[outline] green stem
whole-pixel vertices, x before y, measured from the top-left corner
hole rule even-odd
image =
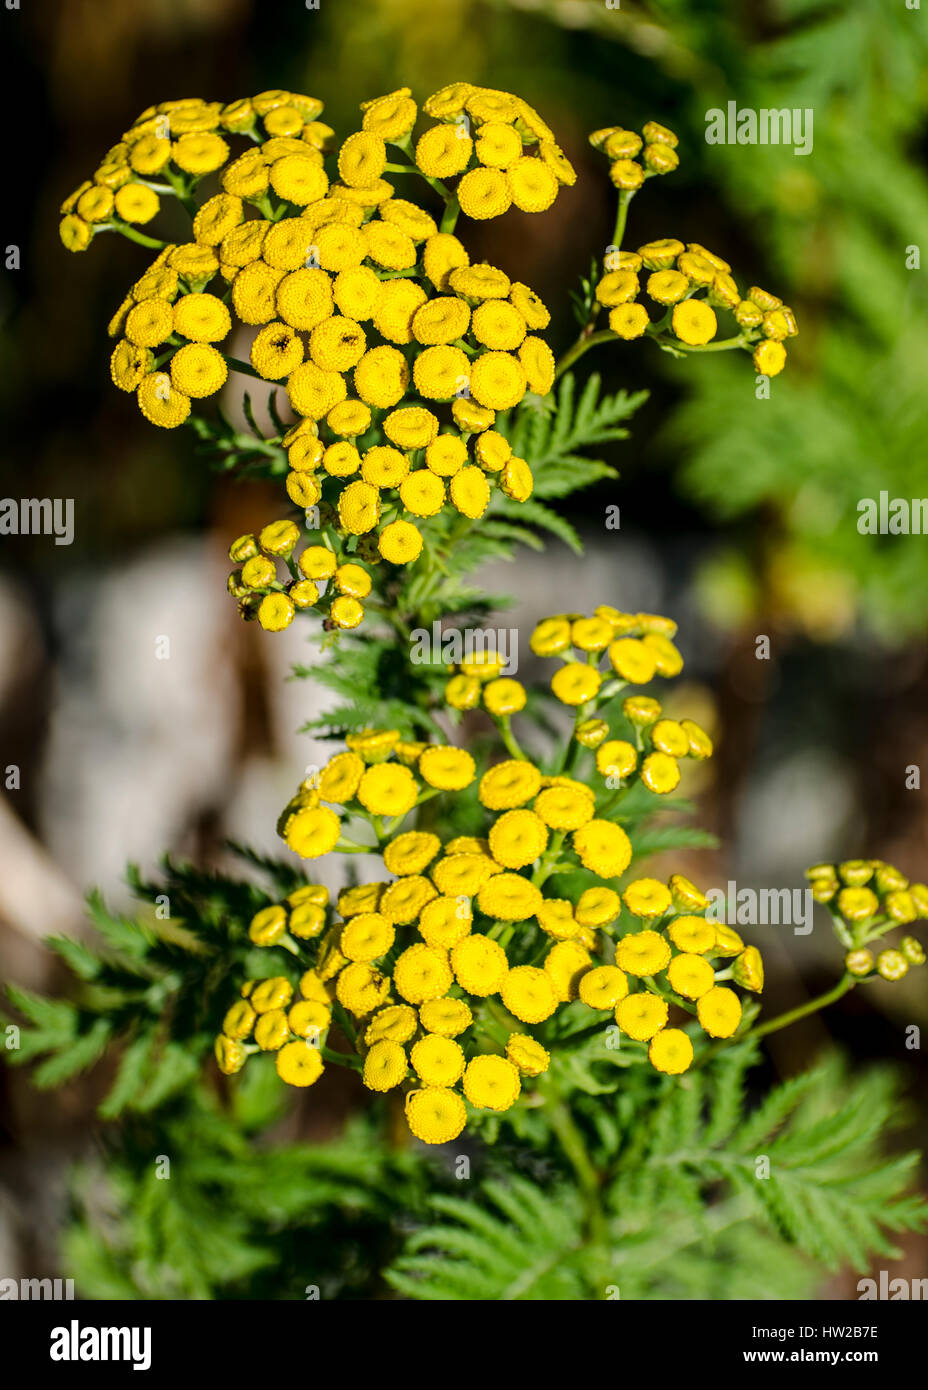
[[[846,973],[833,988],[825,993],[748,1030],[745,1033],[721,1040],[709,1047],[700,1059],[699,1066],[709,1060],[729,1045],[750,1040],[754,1041],[780,1030],[799,1020],[827,1007],[841,998],[858,984],[860,980]]]
[[[267,381],[250,364],[237,359],[226,356],[225,360],[230,370],[263,381]]]
[[[616,336],[611,329],[602,329],[578,340],[562,357],[558,362],[555,373],[555,380],[559,379],[574,363],[591,348],[607,341],[616,340]]]
[[[149,248],[161,250],[167,245],[164,241],[147,236],[125,223],[119,222],[113,222],[112,224],[99,228],[99,230],[112,230],[141,245]]]

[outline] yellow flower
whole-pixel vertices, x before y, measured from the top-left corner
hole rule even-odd
[[[380,295],[373,316],[374,326],[382,336],[394,343],[403,344],[411,342],[413,338],[412,323],[417,311],[426,300],[425,291],[410,279],[399,278],[382,282]]]
[[[193,220],[193,233],[196,243],[207,246],[217,246],[243,219],[243,204],[241,198],[233,194],[221,193],[211,198],[200,207]]]
[[[229,147],[223,138],[213,133],[193,134],[189,133],[181,136],[171,147],[171,157],[176,165],[184,171],[200,176],[218,170],[229,158]]]
[[[328,187],[328,178],[324,170],[308,156],[294,153],[283,156],[272,163],[269,178],[271,186],[280,197],[298,206],[304,206],[324,197]]]
[[[277,976],[263,980],[253,988],[249,996],[249,1001],[256,1013],[260,1014],[286,1008],[292,997],[293,990],[289,982],[283,977]]]
[[[150,188],[140,183],[131,182],[118,189],[115,195],[115,212],[126,222],[132,224],[146,224],[156,216],[160,208],[160,201],[157,194]]]
[[[410,378],[409,369],[403,355],[395,348],[385,345],[373,348],[364,354],[354,371],[355,388],[362,401],[372,406],[384,409],[394,406],[403,397]]]
[[[737,995],[732,990],[719,986],[715,986],[702,995],[697,1001],[697,1014],[699,1022],[706,1033],[714,1037],[731,1037],[737,1029],[742,1019],[742,1007]]]
[[[450,494],[453,505],[461,514],[472,519],[477,519],[483,515],[489,503],[490,490],[486,478],[480,469],[472,465],[467,465],[454,474],[450,483]]]
[[[429,346],[417,355],[413,370],[414,382],[419,393],[426,399],[444,401],[454,397],[463,382],[468,380],[469,364],[466,355],[461,348],[449,345]]]
[[[672,959],[667,969],[667,979],[672,989],[685,998],[697,1000],[712,989],[714,985],[714,973],[711,965],[700,955],[682,952]]]
[[[174,428],[183,423],[189,415],[191,406],[189,397],[184,393],[174,388],[167,373],[155,371],[143,377],[136,391],[137,402],[142,413],[151,423],[164,428]]]
[[[508,971],[508,961],[505,953],[498,943],[483,935],[469,935],[450,949],[450,961],[455,980],[469,994],[482,997],[496,993],[500,988]]]
[[[477,899],[479,909],[488,916],[503,921],[525,921],[536,913],[542,902],[541,890],[527,879],[515,873],[500,873],[493,876],[478,890]]]
[[[432,412],[420,407],[409,407],[391,412],[383,422],[383,429],[388,438],[401,448],[413,450],[427,447],[436,437],[438,430],[438,419]]]
[[[393,974],[394,987],[401,996],[411,1004],[420,1004],[427,1000],[440,998],[445,995],[452,982],[452,975],[443,953],[426,944],[415,944],[403,951],[394,965]]]
[[[687,1070],[693,1059],[693,1047],[689,1038],[682,1030],[673,1028],[663,1028],[652,1037],[649,1048],[649,1059],[656,1070],[669,1074],[679,1074]]]
[[[680,340],[690,345],[696,346],[706,344],[714,337],[717,330],[717,320],[714,311],[703,300],[690,299],[676,305],[672,311],[671,322],[673,331]]]
[[[556,698],[563,703],[572,706],[579,706],[593,699],[598,692],[602,683],[602,676],[595,667],[571,661],[562,666],[555,674],[551,682],[551,689]]]
[[[281,318],[292,327],[304,331],[312,330],[330,318],[333,312],[333,299],[330,279],[322,269],[303,267],[282,275],[276,287],[276,306]],[[243,277],[244,272],[236,278],[233,295]],[[350,366],[359,359],[355,357]]]
[[[548,839],[547,829],[542,819],[531,810],[509,810],[496,820],[489,832],[489,841],[491,853],[496,861],[505,867],[517,869],[535,862],[546,847]]]
[[[351,962],[339,971],[336,986],[336,998],[346,1009],[357,1017],[362,1017],[372,1012],[384,1002],[389,990],[389,979],[367,962]]]
[[[480,126],[475,146],[475,153],[481,164],[491,167],[505,169],[521,157],[523,148],[521,137],[511,125],[489,121]]]
[[[231,318],[227,307],[214,295],[203,293],[192,293],[181,298],[174,307],[173,318],[174,331],[195,342],[211,343],[223,340],[231,330]]]
[[[288,823],[284,837],[289,847],[302,858],[316,858],[330,852],[336,844],[340,834],[340,821],[337,815],[327,807],[317,806],[297,812]]]
[[[489,682],[484,688],[483,695],[484,705],[490,713],[499,717],[510,716],[524,708],[527,700],[527,693],[521,683],[511,678],[500,678]]]
[[[476,774],[474,759],[464,750],[449,747],[429,746],[421,755],[418,766],[421,774],[429,785],[444,790],[461,790],[471,784]]]
[[[637,754],[633,745],[624,740],[608,740],[596,750],[596,765],[602,776],[610,776],[622,779],[630,776],[637,764]]]
[[[764,971],[762,958],[760,953],[756,947],[749,946],[738,955],[732,966],[732,979],[742,987],[758,993],[762,992],[764,981]]]
[[[558,785],[545,788],[536,798],[534,810],[545,825],[557,830],[576,830],[590,821],[594,815],[594,796],[583,786],[567,787]]]
[[[111,378],[118,388],[125,391],[134,391],[142,380],[153,368],[153,354],[146,348],[135,345],[124,339],[119,342],[111,355],[110,364]]]
[[[677,786],[680,780],[679,766],[675,758],[662,752],[648,754],[642,763],[640,773],[641,780],[648,789],[657,794],[667,794]]]
[[[675,919],[667,929],[670,939],[681,952],[703,954],[712,952],[716,943],[715,925],[701,917],[689,915],[684,915]]]
[[[418,794],[418,783],[408,768],[398,763],[385,763],[367,768],[361,780],[356,795],[361,804],[374,815],[402,816],[408,813],[415,804]]]
[[[367,249],[368,258],[385,269],[400,270],[408,269],[416,265],[417,254],[414,242],[408,234],[392,224],[380,221],[366,223],[362,230]]]
[[[377,1011],[373,1016],[364,1034],[364,1040],[369,1045],[382,1041],[401,1044],[410,1040],[416,1031],[418,1022],[415,1010],[408,1005],[389,1005]]]
[[[573,846],[583,866],[603,878],[613,878],[624,872],[630,862],[632,853],[631,843],[622,827],[600,819],[594,819],[572,833]]]
[[[629,884],[622,895],[627,909],[636,916],[644,918],[655,918],[663,915],[672,908],[672,896],[669,889],[661,882],[653,878],[641,878]]]
[[[325,1069],[319,1049],[312,1046],[303,1039],[286,1044],[276,1055],[276,1070],[281,1079],[290,1085],[304,1087],[314,1084]]]
[[[474,1058],[468,1063],[464,1073],[463,1086],[466,1097],[475,1107],[501,1111],[509,1109],[518,1098],[521,1088],[519,1073],[515,1065],[506,1058],[493,1055],[482,1055]]]
[[[409,1092],[406,1099],[406,1120],[414,1136],[423,1142],[437,1144],[450,1142],[460,1134],[466,1124],[466,1110],[462,1098],[449,1089],[438,1087],[427,1087],[421,1090]]]
[[[621,898],[614,890],[603,887],[596,887],[585,890],[578,900],[575,911],[576,919],[580,925],[593,928],[605,925],[615,920],[621,910]]]
[[[420,934],[428,944],[443,950],[450,949],[469,934],[472,923],[471,911],[466,899],[447,896],[440,896],[427,903],[421,910],[418,923]]]
[[[290,374],[303,361],[303,342],[293,329],[287,324],[276,322],[263,327],[255,337],[250,352],[250,363],[262,377],[269,380],[277,380]]]
[[[446,1037],[456,1036],[465,1031],[473,1021],[472,1013],[466,1002],[460,999],[447,997],[424,1002],[419,1008],[419,1018],[423,1027],[430,1033]]]
[[[260,946],[269,946],[275,944],[285,933],[287,925],[287,914],[284,908],[277,905],[273,905],[259,911],[252,919],[249,928],[249,936],[253,943]]]
[[[532,764],[521,760],[508,760],[492,767],[481,778],[478,794],[482,804],[490,810],[503,810],[523,805],[537,794],[541,786],[541,774]]]
[[[769,377],[777,375],[783,370],[787,358],[786,350],[782,343],[771,339],[767,339],[757,344],[753,353],[753,363],[756,371]]]
[[[352,320],[340,315],[335,315],[317,324],[311,331],[309,341],[310,355],[315,363],[326,372],[345,372],[357,365],[366,350],[366,335],[361,326]]]
[[[647,929],[624,936],[616,945],[616,961],[620,968],[632,975],[643,977],[653,975],[666,968],[671,958],[671,950],[666,941],[656,932]]]
[[[421,873],[440,850],[441,844],[439,837],[429,832],[411,831],[395,837],[385,848],[383,852],[384,863],[389,872],[398,876],[404,876]]]
[[[462,177],[457,187],[457,195],[462,211],[468,216],[476,220],[486,220],[506,213],[518,188],[510,180],[509,176],[496,169],[483,167],[473,169]],[[518,182],[519,195],[529,200],[541,194],[541,187],[524,176]],[[555,193],[557,189],[556,181],[539,161],[534,161],[554,183]]]
[[[549,977],[544,970],[529,966],[518,966],[509,970],[502,983],[500,993],[503,1004],[512,1015],[527,1023],[539,1023],[553,1014],[557,1006],[557,997]]]
[[[205,398],[220,390],[227,378],[227,368],[225,358],[214,348],[206,344],[189,343],[178,351],[171,360],[170,371],[172,382],[177,388],[192,398]]]
[[[380,912],[356,914],[343,929],[339,941],[340,952],[350,961],[371,961],[379,959],[389,951],[395,939],[395,928]]]
[[[628,981],[623,971],[616,966],[601,966],[591,970],[582,976],[579,983],[579,998],[591,1008],[602,1010],[612,1010],[628,993]]]
[[[401,501],[406,510],[418,517],[428,517],[436,515],[441,509],[445,499],[445,488],[441,479],[427,468],[417,470],[406,477],[400,485],[399,490]]]
[[[399,924],[408,924],[417,919],[424,908],[436,895],[436,889],[428,879],[420,875],[407,875],[400,880],[389,885],[381,897],[379,903],[379,910],[393,922]]]
[[[473,140],[456,127],[448,125],[436,125],[425,131],[416,144],[415,159],[417,167],[428,177],[443,179],[449,178],[463,171],[468,165],[473,149]]]
[[[614,670],[623,680],[637,684],[645,684],[653,678],[657,669],[656,657],[640,640],[633,638],[621,638],[610,645],[608,652],[610,662]]]
[[[856,922],[865,921],[876,914],[879,910],[879,901],[876,895],[869,887],[845,887],[839,892],[837,900],[838,911],[849,921]]]
[[[253,325],[270,323],[275,317],[277,289],[284,277],[284,272],[266,265],[262,262],[255,262],[245,266],[237,275],[233,283],[232,300],[235,311],[243,323]],[[287,312],[282,312],[281,317],[288,321]]]
[[[258,619],[261,627],[270,632],[277,632],[285,630],[291,623],[295,614],[295,607],[293,602],[287,594],[279,593],[265,595],[258,608]]]
[[[570,940],[561,940],[548,953],[544,962],[544,969],[549,978],[560,1001],[565,1002],[578,998],[580,980],[591,964],[590,952],[578,941]]]
[[[506,1055],[509,1061],[524,1075],[535,1077],[547,1071],[550,1063],[550,1053],[533,1038],[525,1034],[511,1034],[507,1040]]]
[[[380,534],[378,544],[380,554],[391,563],[399,565],[412,563],[421,552],[423,541],[421,534],[413,524],[402,520],[398,520],[387,525]]]
[[[364,236],[358,229],[343,222],[323,224],[315,233],[308,233],[316,247],[319,265],[323,271],[338,272],[360,266],[366,255],[367,247]],[[304,253],[300,261],[306,261]],[[269,258],[265,250],[265,259]]]
[[[125,324],[126,339],[137,347],[154,347],[165,341],[173,332],[174,318],[170,303],[160,299],[151,299],[138,304],[129,312]]]
[[[548,163],[533,156],[523,156],[508,166],[505,177],[511,199],[515,206],[524,211],[537,213],[546,210],[554,203],[560,186],[558,178]]]
[[[413,1067],[423,1082],[430,1086],[445,1087],[453,1086],[461,1077],[465,1066],[465,1058],[461,1046],[451,1039],[435,1034],[431,1034],[419,1040],[412,1048],[410,1057]]]
[[[519,360],[525,370],[528,389],[538,395],[545,396],[551,389],[554,381],[556,366],[554,356],[548,344],[536,336],[530,336],[525,338],[518,351]]]
[[[471,394],[478,403],[494,410],[505,410],[517,405],[524,396],[528,383],[525,367],[520,360],[504,352],[488,351],[476,360],[470,370],[470,384]]]
[[[385,1092],[400,1084],[407,1072],[407,1061],[405,1052],[399,1043],[384,1039],[373,1042],[365,1059],[362,1077],[364,1084],[368,1089],[379,1092]]]
[[[258,1018],[254,1032],[255,1041],[263,1051],[277,1051],[290,1039],[290,1033],[287,1015],[282,1008],[265,1012]]]
[[[628,996],[619,1002],[615,1010],[615,1019],[621,1031],[637,1041],[645,1041],[652,1038],[665,1026],[669,1011],[666,1002],[658,996],[645,992],[639,992]]]
[[[239,1040],[246,1038],[250,1034],[256,1020],[257,1015],[248,1002],[243,999],[231,1006],[224,1016],[222,1028],[223,1035],[230,1039]]]

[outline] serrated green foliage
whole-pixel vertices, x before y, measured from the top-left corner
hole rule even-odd
[[[556,394],[555,408],[548,413],[522,407],[510,417],[501,417],[496,426],[509,439],[513,452],[529,461],[535,479],[534,494],[535,499],[555,499],[564,497],[603,479],[618,476],[616,470],[605,463],[585,457],[582,451],[627,438],[629,433],[622,425],[647,399],[647,392],[630,393],[621,390],[613,395],[601,395],[601,378],[595,373],[590,376],[578,398],[574,376],[568,372],[562,379]]]
[[[65,1263],[80,1296],[101,1299],[244,1298],[305,1299],[314,1295],[325,1299],[371,1297],[380,1293],[380,1267],[400,1245],[400,1222],[422,1209],[428,1173],[418,1157],[379,1145],[372,1126],[362,1120],[351,1124],[340,1138],[323,1146],[292,1144],[270,1148],[256,1144],[252,1134],[280,1113],[284,1089],[267,1058],[265,1066],[250,1069],[248,1087],[263,1094],[224,1110],[197,1086],[151,1121],[136,1117],[124,1120],[119,1151],[111,1153],[103,1176],[95,1164],[75,1172],[75,1214],[64,1240]]]
[[[750,1045],[742,1045],[676,1081],[637,1067],[615,1072],[622,1085],[607,1102],[603,1087],[584,1088],[574,1107],[600,1184],[585,1213],[577,1191],[564,1191],[555,1176],[533,1185],[521,1178],[488,1182],[476,1201],[444,1198],[433,1203],[436,1219],[413,1234],[387,1278],[401,1292],[418,1299],[794,1298],[811,1289],[822,1266],[865,1268],[868,1257],[896,1255],[891,1233],[923,1228],[928,1220],[928,1205],[908,1192],[918,1156],[886,1157],[881,1140],[899,1112],[896,1078],[879,1069],[851,1079],[835,1058],[771,1091],[763,1103],[745,1109],[746,1073],[758,1058]],[[600,1248],[584,1235],[591,1215],[600,1219]]]
[[[482,1188],[480,1203],[451,1195],[434,1198],[431,1205],[437,1216],[446,1218],[423,1227],[408,1239],[405,1252],[387,1272],[387,1281],[399,1292],[411,1298],[441,1301],[474,1300],[572,1300],[584,1297],[582,1270],[586,1256],[581,1205],[575,1190],[560,1184],[544,1189],[522,1178],[512,1178],[508,1183],[488,1181]]]
[[[226,976],[254,954],[246,929],[255,911],[274,899],[254,884],[165,860],[162,880],[148,883],[133,869],[128,877],[137,897],[156,911],[142,922],[109,911],[99,893],[88,897],[88,913],[97,933],[97,941],[77,943],[65,938],[50,938],[48,944],[69,965],[75,976],[74,1000],[48,999],[10,984],[5,994],[25,1023],[20,1029],[19,1046],[5,1054],[13,1066],[43,1058],[31,1075],[39,1088],[55,1087],[95,1064],[109,1046],[120,1048],[114,1079],[100,1106],[100,1115],[111,1120],[127,1109],[138,1112],[153,1111],[195,1081],[229,1003]],[[290,866],[251,855],[250,861],[265,874],[278,894],[288,892],[301,878]],[[286,970],[279,951],[269,951],[258,964],[268,973]]]

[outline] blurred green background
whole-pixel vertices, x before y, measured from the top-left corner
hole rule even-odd
[[[252,0],[61,0],[3,13],[0,23],[11,74],[27,93],[8,152],[6,241],[21,247],[21,269],[3,276],[2,496],[75,497],[76,543],[56,549],[46,537],[0,540],[3,764],[22,768],[21,788],[8,796],[7,850],[26,834],[39,867],[64,871],[54,909],[68,925],[74,891],[107,874],[83,843],[92,833],[96,801],[62,795],[74,780],[105,779],[105,760],[78,761],[86,727],[62,701],[77,688],[85,710],[103,704],[90,665],[113,659],[83,637],[108,628],[98,586],[108,579],[122,621],[140,590],[139,555],[154,557],[153,584],[171,586],[216,646],[224,680],[209,697],[234,711],[221,756],[226,774],[171,824],[149,826],[149,838],[208,857],[216,851],[228,799],[260,803],[240,769],[256,746],[285,765],[279,728],[299,723],[296,702],[281,709],[271,684],[282,672],[228,617],[221,574],[197,570],[185,546],[216,549],[280,505],[260,484],[236,490],[204,471],[189,436],[153,431],[108,380],[105,324],[142,266],[142,251],[113,237],[76,258],[58,244],[57,207],[144,106],[189,95],[226,100],[278,86],[319,96],[340,135],[358,127],[358,102],[407,84],[418,98],[457,78],[516,91],[539,109],[581,176],[543,218],[517,213],[465,232],[475,259],[487,258],[536,288],[555,313],[548,339],[561,351],[575,335],[567,293],[610,241],[614,201],[603,163],[585,141],[591,128],[657,119],[680,134],[680,171],[650,184],[632,206],[627,246],[665,235],[703,243],[730,261],[740,284],[765,286],[794,306],[801,330],[769,400],[756,400],[752,368],[742,353],[677,362],[646,344],[615,345],[583,359],[610,390],[647,388],[652,395],[611,457],[622,480],[573,499],[565,509],[589,541],[590,560],[555,559],[580,594],[590,574],[615,578],[615,591],[595,599],[674,613],[705,716],[724,732],[701,808],[724,848],[688,866],[702,881],[797,885],[806,861],[865,852],[893,861],[914,879],[928,876],[926,793],[906,787],[906,767],[928,768],[928,536],[860,536],[855,525],[860,498],[923,496],[928,415],[928,321],[924,271],[906,266],[928,229],[925,121],[928,98],[928,34],[924,12],[875,0],[838,7],[820,0],[667,0],[610,7],[596,0],[324,0],[318,7]],[[924,987],[915,974],[900,987],[882,986],[777,1042],[777,1064],[788,1073],[831,1033],[859,1057],[890,1056],[926,1076],[919,1054],[903,1055],[902,1026],[928,1020]],[[705,112],[732,99],[741,107],[812,108],[815,148],[805,159],[784,148],[705,144]],[[808,941],[782,936],[771,943],[773,1009],[833,980],[835,954],[824,929]],[[0,892],[0,943],[7,969],[48,984],[37,945],[49,917]],[[143,766],[105,832],[114,863],[127,856],[119,834],[159,792]],[[4,1106],[9,1129],[41,1131],[47,1120],[19,1093]],[[621,505],[622,532],[604,532],[604,507]],[[507,586],[524,594],[534,572],[514,566]],[[755,660],[756,635],[771,636],[771,661]],[[78,1127],[85,1109],[78,1098],[63,1128]],[[114,728],[126,717],[116,704],[105,715]]]

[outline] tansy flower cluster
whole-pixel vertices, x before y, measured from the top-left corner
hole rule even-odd
[[[484,220],[504,214],[512,205],[526,212],[541,212],[553,205],[561,187],[575,184],[576,172],[554,140],[554,134],[533,108],[513,94],[460,82],[447,86],[426,101],[423,111],[438,122],[425,131],[415,143],[415,163],[422,173],[452,189],[463,212],[475,220]]]
[[[845,968],[849,975],[859,979],[879,977],[889,981],[901,980],[911,967],[925,964],[926,955],[922,944],[912,935],[904,935],[895,947],[885,947],[874,954],[871,946],[899,928],[928,917],[928,886],[919,882],[911,883],[896,867],[881,860],[861,859],[838,864],[820,863],[806,871],[815,901],[826,904],[831,914],[837,936],[846,949]]]
[[[558,657],[563,663],[551,679],[550,690],[557,700],[575,710],[574,755],[582,748],[595,752],[595,771],[610,791],[622,790],[638,779],[649,790],[661,796],[675,790],[680,780],[680,759],[691,758],[700,762],[712,756],[713,745],[708,733],[691,719],[676,720],[665,716],[660,702],[649,695],[631,694],[622,701],[621,710],[627,726],[625,737],[615,738],[609,723],[596,712],[629,685],[645,685],[657,677],[673,678],[683,670],[683,657],[672,640],[677,628],[673,620],[656,614],[624,612],[603,604],[589,617],[576,614],[558,615],[542,619],[529,639],[532,650],[541,657]]]
[[[216,1047],[222,1069],[238,1070],[251,1050],[275,1050],[280,1076],[296,1085],[311,1084],[334,1057],[325,1041],[333,1018],[358,1055],[365,1084],[376,1092],[404,1087],[409,1128],[425,1142],[444,1142],[460,1133],[471,1110],[505,1111],[517,1102],[523,1087],[546,1070],[561,1037],[558,1013],[571,1004],[592,1013],[661,1072],[683,1072],[693,1058],[693,1041],[671,1016],[672,1009],[713,1037],[731,1036],[742,1021],[741,1002],[728,982],[756,991],[762,987],[761,957],[732,930],[706,921],[707,899],[681,875],[666,884],[644,877],[618,888],[633,859],[633,840],[607,813],[614,785],[627,786],[642,751],[642,780],[665,791],[658,759],[712,751],[705,734],[689,735],[674,721],[660,720],[658,712],[634,710],[637,745],[610,739],[606,721],[581,720],[575,746],[597,750],[597,766],[589,783],[562,772],[548,773],[523,755],[494,763],[480,774],[472,754],[450,745],[404,740],[396,730],[376,729],[347,735],[346,748],[304,782],[282,813],[277,829],[290,849],[304,860],[367,848],[380,853],[388,878],[346,889],[337,898],[338,919],[328,923],[323,895],[313,885],[257,914],[250,931],[255,945],[284,945],[306,967],[296,1004],[287,978],[247,987],[246,1003],[235,1003]],[[546,619],[532,636],[534,650],[563,656],[568,671],[568,653],[606,653],[638,682],[682,667],[668,619],[602,607],[594,616]],[[442,825],[434,798],[475,800],[483,815],[483,834],[446,837],[429,828],[408,828],[407,818],[430,801],[427,825]],[[519,707],[495,660],[475,658],[448,682],[475,681],[491,714]],[[563,875],[577,875],[584,886],[567,898],[554,890]],[[366,822],[367,845],[353,837]]]
[[[297,989],[287,975],[247,982],[226,1016],[214,1050],[223,1072],[239,1072],[251,1051],[275,1052],[279,1077],[296,1087],[315,1083],[328,1060],[345,1063],[345,1055],[328,1049],[328,1029],[336,1022],[358,1056],[363,1082],[373,1092],[403,1090],[408,1126],[424,1143],[441,1144],[459,1136],[471,1111],[506,1112],[552,1063],[568,1005],[579,1027],[616,1027],[621,1041],[662,1073],[681,1074],[693,1060],[693,1040],[679,1023],[689,1022],[712,1038],[732,1037],[742,1018],[742,1003],[731,984],[754,991],[763,989],[763,968],[757,948],[746,947],[735,930],[706,920],[707,899],[683,876],[633,880],[622,894],[604,883],[585,889],[576,902],[543,896],[548,832],[563,823],[567,780],[542,777],[534,766],[501,763],[482,776],[478,792],[488,809],[509,808],[494,820],[487,839],[460,836],[444,843],[432,831],[409,830],[386,838],[381,854],[390,879],[347,888],[338,894],[339,919],[326,928],[326,891],[310,883],[254,915],[249,934],[255,945],[283,945],[305,965]],[[610,877],[629,862],[623,830],[608,841],[590,819],[579,852]],[[347,755],[339,755],[326,771],[345,777]],[[390,763],[373,763],[363,777]]]
[[[648,121],[640,133],[619,127],[608,127],[596,130],[589,135],[590,144],[609,159],[611,180],[616,188],[626,195],[633,195],[649,177],[671,173],[679,166],[678,138],[674,132],[654,121]]]
[[[265,142],[266,159],[237,164],[252,173],[246,189],[252,195],[284,182],[293,167],[277,162],[293,152],[286,144],[277,148],[273,140],[293,141],[296,153],[320,164],[319,153],[332,132],[318,120],[324,104],[315,98],[273,89],[226,105],[195,98],[161,102],[144,110],[115,146],[108,150],[96,170],[61,205],[60,239],[69,251],[84,251],[100,231],[125,230],[152,222],[160,210],[162,193],[188,202],[201,179],[220,172],[231,161],[230,137],[242,137],[252,142]],[[254,171],[259,162],[268,165],[261,177]]]
[[[609,330],[628,341],[649,334],[676,351],[700,350],[717,339],[719,310],[732,314],[737,332],[726,344],[752,352],[755,370],[769,377],[779,374],[787,362],[784,341],[798,333],[794,312],[776,296],[756,286],[742,294],[726,260],[699,244],[670,239],[652,241],[631,252],[612,247],[606,257],[605,272],[595,286],[595,309],[608,309]],[[610,159],[610,175],[619,192],[620,209],[616,237],[620,244],[629,201],[648,177],[670,172],[678,166],[677,135],[655,122],[648,122],[641,133],[613,127],[592,132],[590,142]]]
[[[412,148],[412,131],[419,111],[406,88],[364,105],[362,128],[329,154],[333,132],[318,120],[322,102],[279,90],[234,103],[168,102],[144,112],[89,183],[69,198],[63,239],[77,250],[97,231],[115,228],[161,249],[111,320],[111,374],[116,387],[134,394],[146,419],[166,429],[184,424],[197,401],[218,393],[232,369],[283,386],[295,422],[273,441],[290,467],[285,486],[292,504],[324,515],[336,570],[360,558],[400,566],[415,562],[427,541],[428,521],[446,511],[474,522],[484,515],[495,488],[512,501],[526,501],[534,490],[531,468],[493,427],[498,413],[518,406],[528,392],[546,396],[554,380],[554,356],[541,335],[551,316],[534,291],[489,264],[475,264],[452,230],[459,204],[475,216],[493,216],[500,181],[515,205],[543,210],[573,174],[537,113],[516,97],[459,83],[429,99],[425,112],[437,121]],[[327,558],[283,588],[249,537],[234,544],[232,559],[257,562],[230,583],[246,615],[275,631],[287,625],[298,608],[313,606],[312,588],[333,578]],[[155,215],[159,191],[175,194],[194,215],[190,242],[164,245],[133,231],[117,206],[126,188]],[[423,207],[399,196],[384,172],[421,173],[446,202],[441,224]],[[338,588],[334,614],[323,604],[335,627],[357,625],[359,593]],[[438,148],[447,140],[464,159],[455,196],[434,174],[448,171]],[[252,339],[246,363],[230,356],[228,339],[243,330]],[[193,196],[206,176],[216,176],[217,190],[198,203]],[[122,182],[115,203],[106,183],[117,168]],[[235,135],[250,145],[233,159],[228,140]],[[389,163],[388,144],[406,163]]]
[[[238,566],[229,574],[228,591],[239,600],[240,613],[245,620],[256,618],[265,630],[279,632],[289,626],[298,610],[321,607],[328,627],[349,631],[359,626],[364,616],[363,600],[371,593],[372,583],[369,571],[355,560],[339,562],[332,548],[319,544],[305,545],[297,557],[295,550],[301,536],[301,529],[291,520],[283,519],[268,524],[256,535],[250,533],[238,538],[229,549],[230,559]]]

